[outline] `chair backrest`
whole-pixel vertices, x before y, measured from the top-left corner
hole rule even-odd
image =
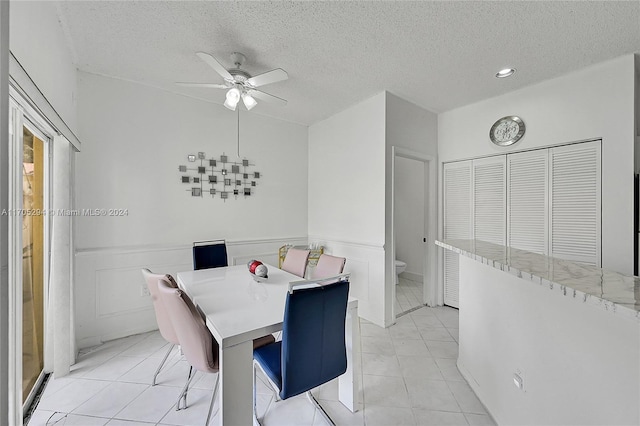
[[[164,339],[173,344],[179,344],[177,335],[174,329],[165,307],[160,297],[158,289],[158,280],[165,278],[175,289],[178,286],[170,275],[156,274],[145,268],[141,270],[152,300],[157,323],[160,333]]]
[[[191,300],[182,290],[172,287],[168,280],[163,278],[158,281],[158,290],[174,327],[183,353],[188,362],[195,368],[200,371],[214,373],[219,370],[219,349],[218,344],[211,334],[207,327],[204,319]]]
[[[304,278],[307,264],[310,252],[310,250],[305,250],[293,248],[290,248],[287,252],[281,268],[286,271],[298,276]]]
[[[338,275],[342,273],[346,262],[346,258],[333,256],[325,254],[323,254],[319,257],[316,268],[313,271],[313,278],[318,279],[330,277]]]
[[[347,367],[345,340],[345,322],[349,288],[349,281],[345,280],[329,284],[308,288],[295,289],[287,294],[283,324],[281,365],[282,371],[282,385],[280,396],[284,399],[297,395],[329,381],[343,374]]]
[[[222,267],[228,266],[227,252],[225,240],[216,240],[212,241],[194,242],[193,249],[193,262],[194,270]]]

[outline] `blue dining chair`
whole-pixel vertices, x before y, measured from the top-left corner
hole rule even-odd
[[[215,240],[211,241],[194,242],[192,252],[193,250],[193,264],[194,270],[207,269],[211,268],[224,267],[228,266],[227,252],[225,240]]]
[[[263,371],[279,397],[283,400],[306,392],[309,399],[318,409],[329,424],[335,424],[313,396],[310,390],[345,373],[347,366],[345,339],[345,324],[349,287],[349,274],[341,276],[312,281],[301,281],[289,285],[284,314],[282,340],[254,349],[254,416],[259,424],[256,409],[256,379],[257,367]]]

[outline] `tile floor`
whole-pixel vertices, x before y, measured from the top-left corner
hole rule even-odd
[[[361,319],[364,409],[353,414],[337,401],[337,384],[334,380],[313,392],[338,425],[493,425],[493,421],[456,368],[458,325],[458,311],[449,307],[433,308],[423,307],[399,318],[394,326],[384,329]],[[197,376],[189,395],[189,408],[178,412],[174,410],[175,401],[188,373],[188,366],[175,350],[158,378],[158,386],[149,386],[152,375],[168,347],[157,331],[109,342],[84,351],[68,376],[50,380],[28,425],[32,426],[45,425],[200,425],[204,423],[216,375]],[[258,384],[258,412],[260,416],[269,408],[262,422],[266,426],[279,425],[312,426],[326,424],[304,395],[274,403],[271,391],[262,383]]]
[[[399,314],[409,311],[419,306],[423,305],[423,283],[414,281],[401,277],[400,276],[398,285],[396,287],[396,292],[395,311]]]

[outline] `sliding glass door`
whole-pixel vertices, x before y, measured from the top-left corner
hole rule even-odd
[[[10,314],[9,335],[9,387],[15,398],[9,405],[10,424],[19,424],[38,391],[52,355],[47,353],[47,321],[50,233],[49,196],[50,146],[55,132],[30,105],[12,92],[10,104],[9,173],[9,209],[1,213],[9,216],[9,310]]]
[[[22,214],[22,403],[24,404],[37,383],[43,371],[44,365],[44,305],[45,283],[44,279],[45,253],[45,197],[45,142],[25,125],[23,129],[22,192],[23,209]]]

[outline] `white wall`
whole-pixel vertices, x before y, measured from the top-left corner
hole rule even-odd
[[[73,55],[67,43],[63,28],[59,20],[56,8],[56,2],[16,1],[11,1],[10,14],[10,50],[54,108],[72,131],[77,132],[78,128],[77,111],[77,72],[74,64]]]
[[[380,325],[384,323],[384,283],[385,201],[385,94],[381,93],[310,127],[309,132],[309,182],[308,205],[309,212],[308,231],[310,241],[322,243],[330,254],[347,257],[345,271],[351,271],[351,294],[359,298],[359,315]]]
[[[602,266],[629,275],[633,270],[633,186],[635,131],[634,92],[635,70],[633,54],[589,67],[589,68],[494,98],[443,113],[438,116],[438,152],[441,162],[445,162],[501,153],[505,153],[583,140],[602,138]],[[498,147],[489,142],[488,131],[497,119],[507,115],[517,115],[523,118],[527,127],[527,132],[522,140],[510,148]]]
[[[384,242],[384,161],[385,113],[384,92],[309,127],[309,235],[323,235],[328,238],[382,246]]]
[[[425,169],[424,163],[420,161],[401,157],[396,157],[395,192],[395,213],[394,217],[396,253],[396,259],[403,261],[407,264],[405,275],[411,279],[422,281],[424,257],[424,245],[423,238],[425,234],[424,211]]]
[[[542,285],[520,278],[464,256],[460,256],[459,370],[499,425],[637,425],[640,421],[640,388],[637,381],[640,376],[640,324],[637,318],[586,303],[581,297],[564,296],[561,286]],[[513,382],[515,372],[523,379],[523,389],[518,389]]]
[[[140,295],[141,267],[170,272],[191,269],[190,245],[193,241],[220,238],[228,239],[231,263],[253,257],[277,263],[277,248],[285,243],[306,244],[307,226],[307,127],[261,116],[255,113],[240,112],[241,154],[254,163],[261,176],[252,196],[226,200],[192,197],[187,189],[193,185],[181,183],[178,165],[187,164],[187,155],[205,151],[207,158],[225,153],[232,159],[237,159],[236,114],[221,106],[162,91],[142,85],[80,72],[79,77],[79,119],[83,150],[78,156],[76,168],[76,204],[78,209],[114,208],[128,209],[128,215],[120,217],[76,217],[76,264],[77,336],[82,346],[154,328],[155,322],[149,299]]]

